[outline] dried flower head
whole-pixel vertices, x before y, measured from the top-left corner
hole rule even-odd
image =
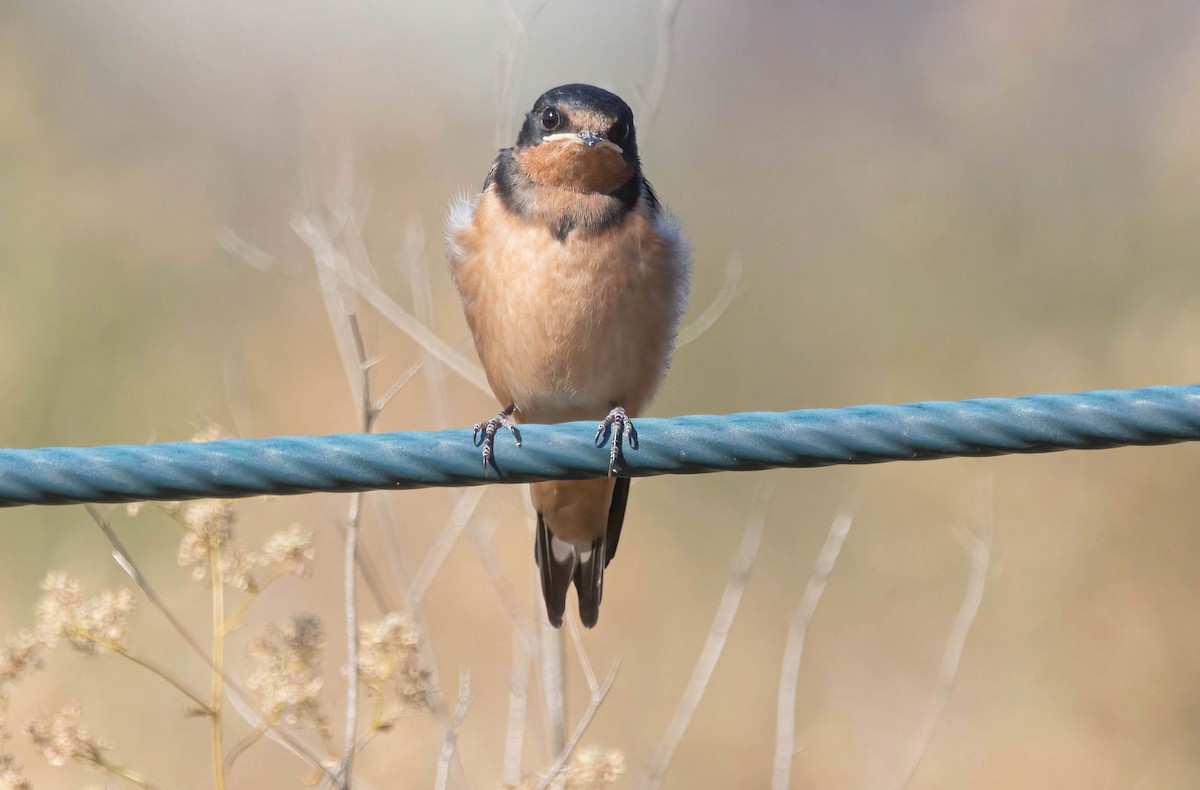
[[[285,626],[270,625],[253,645],[250,652],[258,666],[246,684],[258,695],[261,712],[273,722],[295,726],[305,722],[325,731],[326,721],[320,710],[318,697],[323,685],[322,671],[323,630],[319,619],[311,615],[297,615]]]
[[[93,765],[103,765],[102,750],[109,748],[107,744],[91,735],[87,726],[81,723],[81,706],[73,701],[56,714],[39,716],[30,722],[26,730],[35,745],[51,766],[63,766],[69,759]]]
[[[190,503],[182,510],[182,519],[187,529],[180,546],[177,559],[180,566],[192,568],[192,577],[198,580],[205,578],[212,553],[221,550],[232,541],[233,527],[236,522],[236,512],[232,503],[228,500],[206,499]]]
[[[315,552],[312,540],[312,533],[302,529],[299,524],[292,524],[285,530],[272,534],[263,545],[256,558],[259,565],[265,567],[273,565],[278,567],[279,573],[288,573],[301,577],[311,576]]]
[[[44,641],[30,631],[23,630],[8,636],[3,647],[0,651],[0,706],[8,694],[6,687],[18,681],[27,674],[43,667],[43,652],[46,646]],[[0,790],[4,787],[0,784]]]
[[[73,648],[85,654],[91,654],[108,649],[124,648],[127,635],[127,625],[134,606],[133,593],[128,589],[108,590],[89,598],[85,597],[78,581],[64,573],[50,572],[42,583],[43,595],[36,608],[38,637],[49,646],[54,647],[60,638],[66,638]]]
[[[237,548],[231,552],[223,553],[221,559],[221,568],[222,578],[225,584],[242,591],[253,592],[258,592],[258,585],[252,574],[253,568],[257,564],[256,558],[253,554]]]
[[[371,696],[382,696],[391,681],[402,704],[407,708],[426,709],[430,708],[429,689],[429,672],[422,667],[420,658],[421,636],[411,619],[399,613],[390,613],[380,622],[361,624],[359,631],[359,654],[358,667],[360,680]]]
[[[5,752],[0,752],[0,790],[31,790],[32,786],[24,774],[22,766],[18,763],[13,755]]]
[[[569,766],[559,777],[565,790],[591,790],[614,782],[625,773],[626,767],[624,753],[618,749],[605,749],[598,747],[589,747],[575,751]]]
[[[210,421],[204,429],[194,434],[191,440],[200,443],[214,441],[223,438],[224,433],[220,425],[216,422]]]

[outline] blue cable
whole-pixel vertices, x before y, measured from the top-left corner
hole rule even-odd
[[[80,448],[0,449],[0,506],[169,500],[470,485],[597,477],[607,473],[608,452],[594,446],[595,421],[556,425],[521,425],[523,446],[518,448],[504,430],[495,437],[497,469],[484,479],[479,449],[473,445],[470,430],[239,439]],[[1200,439],[1200,388],[1199,384],[947,402],[934,401],[892,406],[868,405],[848,408],[635,420],[641,443],[638,450],[625,449],[623,475],[636,476],[805,467],[1163,444]]]

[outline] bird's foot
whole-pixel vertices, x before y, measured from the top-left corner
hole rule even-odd
[[[494,440],[496,432],[501,428],[507,428],[513,436],[517,446],[521,447],[521,436],[516,424],[511,418],[516,409],[515,403],[510,405],[490,420],[475,424],[473,431],[473,441],[476,447],[482,447],[483,470],[485,480],[488,476],[490,468],[494,467],[499,473],[499,469],[494,459]]]
[[[622,445],[624,440],[628,440],[629,446],[634,450],[638,449],[638,437],[632,421],[626,414],[625,410],[619,406],[614,406],[598,427],[595,438],[595,446],[602,447],[611,437],[608,475],[613,476],[620,471],[623,458]]]

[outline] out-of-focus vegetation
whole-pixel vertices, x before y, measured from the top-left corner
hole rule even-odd
[[[662,110],[639,141],[648,174],[697,250],[692,316],[717,294],[730,255],[745,262],[741,290],[722,320],[678,354],[654,414],[782,409],[1191,382],[1200,377],[1200,8],[1193,2],[970,0],[966,2],[685,3],[679,12]],[[497,146],[539,92],[560,82],[594,81],[635,101],[655,62],[657,11],[649,3],[549,3],[529,24],[512,107],[497,108],[504,62],[521,40],[497,4],[73,2],[69,0],[0,5],[0,414],[0,446],[180,440],[213,420],[241,436],[349,431],[358,427],[308,251],[289,226],[294,212],[325,206],[349,166],[364,201],[364,245],[390,294],[411,307],[410,260],[429,260],[436,332],[458,348],[471,349],[455,293],[440,261],[440,217],[452,194],[479,186]],[[726,649],[668,776],[666,787],[763,787],[771,774],[778,675],[788,625],[831,519],[846,506],[856,519],[808,636],[798,687],[794,782],[803,787],[877,786],[891,780],[930,696],[969,566],[956,534],[993,518],[995,538],[987,589],[948,705],[912,787],[1189,787],[1200,772],[1200,635],[1193,615],[1200,607],[1200,447],[1178,447],[782,473],[757,562]],[[583,637],[598,671],[619,656],[623,667],[584,742],[622,750],[630,785],[646,768],[705,638],[759,480],[746,474],[637,481],[598,628]],[[209,787],[208,728],[172,690],[111,659],[62,655],[13,691],[10,726],[76,699],[123,760],[162,787]],[[466,536],[428,590],[423,614],[451,707],[456,676],[469,668],[473,696],[457,749],[475,787],[499,782],[512,655],[511,622]],[[253,629],[311,610],[325,621],[328,710],[340,736],[340,536],[346,498],[315,496],[243,504],[239,522],[258,538],[298,521],[317,534],[314,578],[282,579],[261,597],[229,644],[229,670],[250,676]],[[94,590],[125,582],[82,508],[26,508],[0,513],[0,633],[27,627],[46,570],[65,568]],[[437,490],[367,498],[363,546],[389,579],[417,567],[451,511],[451,493]],[[435,774],[445,722],[415,715],[365,749],[356,768],[363,787],[429,787]],[[204,634],[206,595],[175,562],[181,533],[167,517],[113,521],[161,588]],[[468,425],[495,412],[491,400],[449,375],[447,403],[416,378],[379,418],[383,431]],[[489,490],[475,513],[520,601],[530,601],[530,538],[518,490]],[[129,629],[133,648],[205,686],[207,673],[144,604]],[[380,392],[420,355],[412,342],[364,309],[364,331]],[[234,787],[298,787],[306,772],[263,741],[229,775]],[[38,788],[96,781],[79,767],[48,769],[19,731],[12,743]],[[526,771],[547,767],[543,714],[531,696]],[[569,720],[586,706],[586,687],[568,649]],[[255,267],[217,242],[236,237],[262,252]],[[363,619],[382,617],[364,594]]]

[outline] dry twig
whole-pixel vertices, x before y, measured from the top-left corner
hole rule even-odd
[[[751,569],[757,555],[775,485],[773,478],[762,485],[751,514],[747,521],[740,546],[731,566],[730,576],[709,633],[683,695],[652,759],[642,784],[643,788],[655,788],[660,784],[703,696],[724,646],[748,582]]]
[[[843,512],[833,521],[805,590],[792,618],[783,658],[777,701],[776,741],[772,785],[773,790],[785,790],[789,787],[791,764],[794,753],[794,735],[796,692],[803,649],[808,626],[813,617],[852,522],[852,515]]]

